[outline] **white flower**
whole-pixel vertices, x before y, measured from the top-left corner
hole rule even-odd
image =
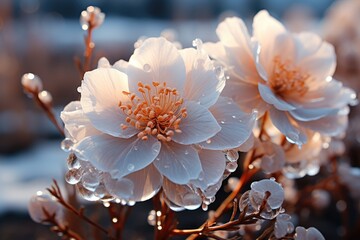
[[[274,233],[275,237],[279,239],[283,237],[287,234],[293,232],[294,228],[294,226],[292,222],[290,221],[291,217],[290,215],[286,214],[279,214],[276,218],[275,224],[274,227]]]
[[[43,87],[42,81],[41,80],[39,76],[35,75],[32,73],[27,73],[23,75],[21,79],[21,83],[23,87],[26,92],[35,93],[42,91]]]
[[[230,78],[224,90],[224,94],[234,99],[243,110],[250,111],[257,109],[260,114],[268,112],[273,123],[287,138],[291,142],[301,145],[307,141],[302,128],[307,128],[325,134],[333,136],[342,133],[347,125],[348,104],[353,104],[356,95],[353,90],[343,87],[341,83],[332,78],[336,63],[333,47],[320,39],[317,35],[306,32],[298,34],[287,32],[283,25],[269,15],[267,11],[261,11],[254,17],[253,28],[253,38],[251,38],[242,20],[237,18],[228,18],[220,23],[216,31],[221,41],[215,44],[209,43],[204,46],[209,53],[227,68]]]
[[[305,229],[304,227],[298,226],[300,227],[296,227],[296,231],[295,238],[293,239],[298,240],[325,240],[325,239],[321,233],[315,228],[313,227],[309,227],[311,228]]]
[[[212,61],[201,51],[193,49],[178,50],[174,45],[163,38],[149,38],[143,42],[141,46],[135,50],[128,63],[123,61],[112,66],[104,58],[97,69],[86,73],[81,88],[81,99],[66,106],[61,117],[65,124],[66,133],[75,143],[72,149],[79,158],[90,162],[93,167],[107,175],[103,180],[107,189],[115,197],[135,201],[142,201],[150,198],[163,186],[165,193],[170,200],[181,205],[185,204],[184,199],[178,200],[176,196],[170,197],[179,189],[188,193],[195,193],[196,188],[204,190],[217,184],[224,174],[226,160],[222,151],[238,147],[248,139],[252,131],[256,116],[243,113],[230,99],[219,97],[225,83],[225,79],[216,75]],[[188,201],[197,201],[196,196],[189,196]],[[125,191],[112,191],[117,188]]]
[[[49,215],[50,216],[55,215],[55,219],[59,221],[61,220],[62,210],[60,205],[54,198],[39,191],[38,194],[32,197],[29,202],[28,209],[30,216],[32,220],[39,223],[42,223],[49,218],[47,216],[45,212],[46,211]]]
[[[264,179],[259,181],[251,183],[251,189],[249,195],[252,200],[253,198],[254,208],[256,204],[259,207],[265,198],[267,193],[271,194],[270,195],[267,200],[267,204],[272,210],[280,208],[284,200],[284,191],[280,184],[275,181],[276,180],[268,179]]]
[[[83,29],[83,30],[87,30],[90,26],[93,28],[99,27],[103,22],[105,18],[105,14],[101,12],[101,9],[97,7],[92,6],[88,6],[86,10],[82,11],[80,17],[80,23]]]

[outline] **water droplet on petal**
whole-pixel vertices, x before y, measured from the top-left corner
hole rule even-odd
[[[184,154],[187,155],[189,154],[188,150],[185,150]]]
[[[82,171],[79,169],[70,169],[65,175],[65,179],[68,183],[73,185],[78,183],[80,180],[82,176]]]
[[[209,139],[205,141],[207,142],[205,143],[210,144],[211,143],[211,139]]]
[[[225,121],[222,121],[219,123],[224,124],[225,124]]]
[[[201,50],[202,46],[203,43],[201,39],[197,38],[192,41],[192,46],[198,49],[199,50]]]
[[[85,188],[80,184],[78,184],[76,185],[79,192],[82,197],[86,200],[91,201],[95,201],[99,200],[99,197],[96,196],[94,192],[89,190]]]
[[[81,93],[82,89],[81,87],[78,87],[77,90],[78,93]]]
[[[82,185],[87,189],[91,191],[95,191],[95,190],[100,183],[100,173],[98,172],[87,172],[83,174],[81,181]]]
[[[79,160],[74,153],[72,153],[68,156],[67,161],[67,163],[68,169],[78,169],[82,166],[81,165]]]
[[[185,208],[189,210],[194,210],[200,207],[202,203],[202,200],[200,196],[194,193],[187,193],[182,197],[183,203]]]
[[[226,168],[229,172],[233,172],[236,171],[236,170],[238,166],[239,165],[235,162],[230,162],[228,163],[227,163]]]
[[[238,160],[239,156],[239,155],[238,151],[234,150],[229,150],[227,151],[225,156],[228,161],[232,162],[236,162]]]
[[[144,64],[143,66],[143,70],[146,72],[150,72],[151,70],[151,66],[148,64]]]
[[[128,164],[127,166],[127,170],[131,172],[135,169],[135,168],[134,164]]]
[[[74,143],[73,142],[70,138],[65,138],[61,143],[61,148],[63,151],[68,152],[71,150]]]
[[[234,115],[232,115],[232,118],[235,119],[237,117]]]

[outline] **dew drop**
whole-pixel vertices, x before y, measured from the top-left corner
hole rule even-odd
[[[239,155],[238,151],[234,150],[229,150],[227,151],[225,156],[228,161],[232,162],[236,162],[238,160],[239,156]]]
[[[202,47],[202,43],[203,44],[202,40],[198,38],[194,39],[192,42],[192,46],[198,49],[199,51]]]
[[[74,153],[70,153],[70,154],[67,159],[67,165],[68,169],[79,169],[81,166],[80,162]]]
[[[70,138],[65,138],[61,143],[61,148],[63,151],[68,152],[71,150],[74,143],[73,142]]]
[[[81,93],[82,89],[81,87],[78,87],[77,90],[78,93]]]
[[[129,200],[127,204],[129,206],[134,206],[136,202],[132,200]]]
[[[95,201],[99,200],[99,197],[96,196],[94,192],[89,190],[85,188],[80,184],[78,184],[76,185],[79,192],[82,197],[86,200],[91,201]]]
[[[79,183],[80,180],[82,176],[81,174],[81,170],[77,169],[70,169],[65,175],[65,181],[68,182],[68,183],[73,185]]]
[[[134,164],[128,164],[127,166],[127,170],[131,172],[135,169],[135,168]]]
[[[184,154],[187,155],[189,154],[188,150],[185,150]]]
[[[220,121],[221,124],[225,124],[225,121]]]
[[[230,162],[228,163],[227,163],[226,168],[229,172],[233,172],[236,171],[236,170],[238,166],[239,165],[235,162]]]
[[[211,139],[209,139],[205,141],[207,142],[205,143],[210,144],[211,143]]]
[[[203,202],[202,206],[201,206],[203,211],[207,211],[208,209],[208,205],[204,203]]]
[[[189,210],[194,210],[200,207],[202,203],[202,200],[200,196],[194,193],[187,193],[182,197],[183,203],[185,208]]]
[[[95,191],[95,190],[100,183],[100,176],[98,172],[88,172],[84,173],[81,179],[81,182],[83,186],[87,189],[91,191]]]
[[[232,115],[232,118],[235,119],[237,117],[234,115]]]
[[[151,66],[148,64],[144,64],[143,66],[143,70],[146,72],[150,72],[151,70]]]

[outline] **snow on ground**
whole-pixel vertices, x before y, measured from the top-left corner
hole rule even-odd
[[[7,211],[27,211],[27,204],[30,198],[38,191],[44,191],[46,188],[51,186],[52,179],[55,179],[62,184],[64,178],[64,174],[66,167],[66,160],[67,154],[60,149],[60,140],[56,141],[40,142],[31,149],[27,151],[12,155],[0,155],[0,214],[1,214]]]

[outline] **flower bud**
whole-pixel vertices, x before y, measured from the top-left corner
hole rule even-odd
[[[50,92],[43,90],[45,91],[40,91],[42,92],[38,93],[38,97],[40,100],[42,102],[47,105],[50,105],[52,103],[53,99],[51,94],[50,93]]]
[[[60,204],[52,197],[48,195],[44,194],[40,191],[36,195],[31,198],[28,207],[29,214],[33,221],[40,223],[42,223],[48,218],[45,212],[46,211],[51,217],[51,215],[55,215],[55,219],[59,219],[60,218],[61,210]]]
[[[105,14],[101,12],[100,8],[92,6],[88,6],[87,9],[81,12],[80,20],[80,24],[81,24],[83,30],[89,30],[87,29],[91,26],[93,28],[99,27],[103,22],[105,18]]]
[[[300,226],[296,228],[295,240],[325,240],[325,239],[321,233],[315,228],[313,227],[309,227],[311,228],[306,229],[303,227]]]
[[[23,75],[21,79],[21,82],[25,91],[29,92],[33,92],[37,93],[41,91],[43,88],[42,82],[39,76],[35,75],[32,73],[27,73]]]

